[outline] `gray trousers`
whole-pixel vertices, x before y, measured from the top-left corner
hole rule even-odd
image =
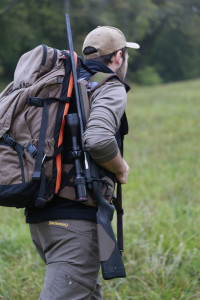
[[[66,219],[64,220],[56,220],[34,224],[30,224],[30,228],[31,236],[39,254],[45,263],[46,265],[46,270],[43,287],[42,291],[40,295],[40,300],[102,300],[101,286],[99,280],[99,270],[100,266],[98,250],[96,224],[90,221]]]

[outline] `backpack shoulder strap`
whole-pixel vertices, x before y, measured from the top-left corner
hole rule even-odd
[[[120,78],[116,73],[108,73],[98,72],[90,78],[88,82],[87,87],[88,93],[94,92],[97,89],[102,86],[108,81],[112,79],[114,79],[118,80],[123,84],[124,84],[122,80]]]
[[[90,112],[90,107],[88,94],[87,89],[87,84],[88,82],[86,80],[82,79],[80,80],[79,81],[79,85],[82,98],[85,112],[86,121],[88,120]]]
[[[114,79],[118,80],[123,83],[123,82],[116,73],[111,73],[111,74],[100,72],[96,72],[89,80],[89,81],[82,79],[79,80],[80,91],[82,96],[85,112],[86,118],[87,121],[90,113],[90,98],[93,92],[97,89],[105,84],[105,82],[110,81],[108,80]]]

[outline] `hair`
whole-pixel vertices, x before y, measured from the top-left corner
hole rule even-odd
[[[96,58],[92,59],[94,60],[104,64],[107,65],[112,62],[112,58],[117,52],[121,50],[122,52],[122,57],[124,62],[125,60],[125,54],[127,50],[127,48],[125,47],[123,48],[118,50],[114,52],[107,55],[106,55]],[[83,52],[85,56],[92,54],[97,52],[97,49],[93,47],[86,47]]]

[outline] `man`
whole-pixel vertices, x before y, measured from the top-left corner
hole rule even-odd
[[[100,265],[98,251],[96,224],[96,215],[97,209],[95,203],[77,203],[73,195],[70,191],[74,191],[74,187],[65,187],[56,198],[43,208],[31,209],[27,211],[26,221],[30,224],[31,235],[34,243],[41,257],[46,264],[46,271],[43,288],[40,297],[41,300],[62,300],[89,299],[93,300],[102,298],[101,288],[98,276]],[[114,182],[114,176],[116,181],[123,184],[126,183],[129,169],[128,165],[122,157],[119,148],[122,141],[118,137],[117,133],[122,130],[123,124],[127,125],[124,113],[126,105],[126,92],[127,86],[123,81],[125,78],[128,65],[128,53],[127,48],[139,49],[139,45],[135,43],[127,43],[122,32],[116,28],[104,26],[95,29],[89,33],[84,42],[83,47],[83,53],[86,59],[84,64],[95,73],[99,72],[109,74],[116,73],[120,79],[111,79],[100,85],[96,82],[91,80],[91,75],[83,68],[80,73],[80,80],[85,79],[90,82],[87,84],[91,108],[85,132],[83,137],[85,145],[91,156],[107,173]],[[68,154],[64,155],[64,161],[69,162]],[[112,189],[106,196],[112,196]]]

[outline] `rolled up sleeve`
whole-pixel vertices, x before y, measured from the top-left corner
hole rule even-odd
[[[86,148],[95,161],[100,164],[108,161],[112,159],[117,155],[118,151],[118,147],[115,135],[120,124],[120,121],[125,109],[127,100],[125,88],[124,88],[123,84],[118,81],[114,81],[106,83],[101,87],[95,91],[91,98],[91,110],[90,114],[83,137],[84,142]]]

